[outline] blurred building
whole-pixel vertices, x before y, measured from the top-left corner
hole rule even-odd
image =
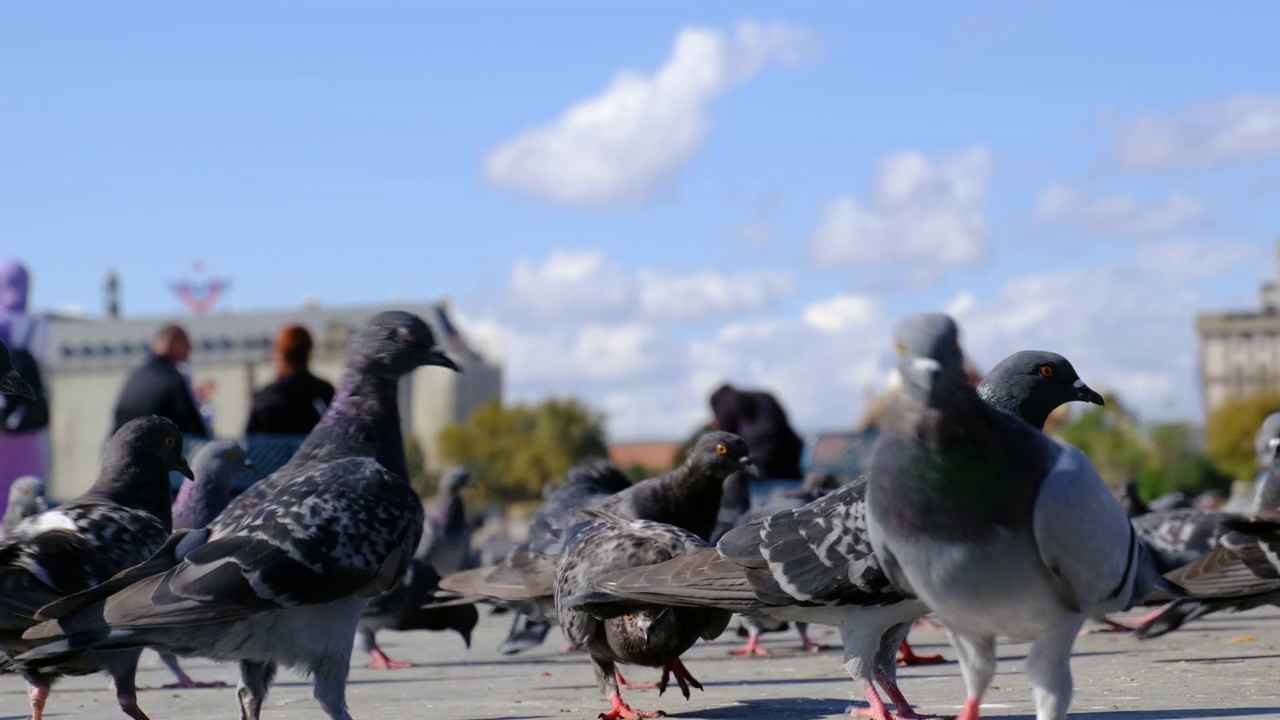
[[[502,368],[473,349],[453,322],[447,300],[434,304],[406,304],[333,308],[308,307],[290,311],[231,312],[169,317],[120,317],[113,312],[103,319],[50,315],[50,338],[45,370],[51,406],[52,463],[50,493],[63,499],[81,493],[96,478],[116,399],[126,375],[145,358],[154,333],[165,323],[177,321],[188,331],[192,342],[190,361],[195,381],[214,380],[214,434],[219,437],[242,437],[253,391],[274,379],[271,358],[272,340],[281,326],[295,322],[307,326],[316,341],[311,366],[316,375],[337,384],[345,359],[350,333],[379,311],[394,309],[410,311],[425,319],[463,372],[455,373],[438,368],[421,368],[401,383],[401,411],[405,432],[417,438],[425,452],[429,469],[435,471],[439,464],[436,439],[440,430],[487,400],[502,396]]]
[[[1280,285],[1275,279],[1260,286],[1260,308],[1249,310],[1197,314],[1196,325],[1200,347],[1199,365],[1202,400],[1206,418],[1228,399],[1246,397],[1265,390],[1280,391]],[[1280,280],[1280,240],[1276,241],[1277,280]]]

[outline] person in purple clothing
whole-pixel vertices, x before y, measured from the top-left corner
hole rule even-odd
[[[47,336],[46,321],[28,314],[30,274],[20,261],[9,259],[0,261],[0,338],[9,348],[15,368],[38,395],[33,401],[6,397],[0,410],[0,498],[8,498],[10,487],[16,479],[28,475],[43,479],[48,477],[45,430],[48,423],[48,407],[44,400],[44,388],[37,361],[42,357]]]

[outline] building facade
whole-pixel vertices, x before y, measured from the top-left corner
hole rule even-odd
[[[1199,314],[1195,320],[1200,347],[1199,363],[1202,398],[1206,419],[1228,399],[1245,397],[1267,390],[1280,391],[1280,285],[1271,280],[1260,287],[1260,307],[1254,310]],[[1280,271],[1280,239],[1277,243],[1277,266]]]
[[[213,430],[216,437],[241,438],[254,391],[274,379],[271,356],[273,338],[284,324],[305,324],[315,340],[311,371],[336,385],[343,366],[351,332],[379,311],[398,309],[416,313],[430,324],[438,340],[463,371],[458,374],[437,368],[421,368],[401,382],[401,410],[405,434],[414,436],[425,451],[429,471],[439,470],[438,434],[447,424],[465,417],[479,404],[502,395],[502,370],[498,364],[475,350],[457,329],[447,303],[331,308],[307,307],[292,311],[232,312],[172,317],[94,318],[50,317],[48,350],[44,365],[50,405],[50,494],[64,499],[81,493],[96,479],[117,396],[128,373],[145,358],[155,331],[168,322],[177,322],[187,330],[192,342],[190,361],[194,382],[215,381]]]

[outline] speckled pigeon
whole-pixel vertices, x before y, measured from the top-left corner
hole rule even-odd
[[[412,663],[392,661],[376,643],[377,630],[453,630],[459,633],[469,648],[471,633],[478,621],[478,613],[473,605],[433,608],[422,607],[442,577],[465,569],[469,561],[472,526],[468,520],[461,490],[471,485],[471,475],[464,468],[450,468],[443,473],[432,509],[425,517],[424,529],[405,579],[391,591],[371,600],[361,617],[356,636],[358,646],[371,656],[370,669],[400,669],[413,667]]]
[[[621,677],[615,663],[626,663],[663,668],[663,675],[657,686],[661,694],[665,690],[670,677],[674,677],[686,699],[690,696],[689,687],[703,688],[682,663],[679,657],[699,639],[715,639],[725,630],[731,614],[714,608],[637,607],[621,610],[605,608],[604,613],[585,611],[575,605],[575,598],[591,591],[593,579],[604,573],[660,563],[709,546],[703,539],[690,532],[670,525],[640,520],[628,520],[597,510],[586,510],[591,519],[570,529],[554,582],[555,604],[560,624],[568,639],[588,651],[600,690],[611,703],[611,709],[599,716],[604,720],[635,720],[660,716],[658,712],[633,710],[621,697],[619,687]]]
[[[398,379],[421,366],[456,367],[439,348],[428,325],[415,315],[396,311],[380,313],[354,334],[348,362],[333,400],[319,423],[287,465],[239,495],[205,530],[179,531],[150,560],[75,598],[43,608],[39,617],[47,620],[26,634],[41,645],[17,659],[35,668],[90,648],[109,649],[149,646],[178,655],[240,661],[239,705],[242,719],[256,720],[279,664],[314,677],[314,694],[323,712],[332,720],[350,720],[345,693],[356,624],[368,600],[393,588],[403,577],[422,531],[423,505],[409,486],[397,402]]]
[[[172,508],[174,530],[203,529],[230,503],[232,486],[238,478],[251,474],[255,469],[245,450],[238,442],[231,440],[213,440],[202,445],[192,457],[191,466],[195,480],[181,487]],[[189,689],[226,686],[222,681],[196,681],[183,670],[177,657],[168,653],[160,653],[160,658],[176,678],[176,682],[164,685],[164,689]]]
[[[163,544],[171,531],[170,496],[170,471],[193,476],[182,454],[183,438],[177,426],[167,419],[153,416],[135,419],[122,426],[110,440],[99,476],[87,492],[71,502],[21,521],[0,547],[0,648],[11,657],[33,646],[22,634],[36,623],[36,610],[53,600],[97,585],[123,569],[145,560]],[[61,658],[35,667],[16,665],[29,685],[33,720],[41,720],[52,685],[59,677],[106,671],[112,678],[121,710],[135,720],[147,719],[137,704],[135,678],[140,649],[126,649],[112,652],[89,652]]]
[[[870,708],[854,710],[854,715],[884,719],[917,717],[897,685],[895,655],[914,621],[928,613],[928,606],[893,587],[870,544],[866,522],[867,476],[863,475],[811,503],[738,528],[725,535],[713,550],[700,551],[654,566],[606,574],[593,581],[595,593],[579,599],[589,610],[632,601],[681,606],[716,607],[780,619],[839,626],[843,632],[845,667],[866,693]],[[1022,352],[1000,364],[987,378],[996,387],[1008,381],[1017,391],[987,392],[987,400],[1027,414],[1032,421],[1042,422],[1058,405],[1077,400],[1100,402],[1101,398],[1079,380],[1064,358],[1050,353]],[[879,683],[897,706],[897,714],[891,716],[873,683]],[[1022,376],[1036,377],[1024,383]]]
[[[868,536],[894,587],[923,601],[947,627],[960,658],[969,696],[958,720],[977,720],[981,700],[996,671],[995,637],[1032,642],[1025,669],[1034,690],[1037,720],[1064,720],[1071,702],[1072,682],[1069,661],[1075,638],[1087,616],[1128,609],[1163,583],[1122,507],[1080,450],[1051,440],[1022,419],[984,403],[966,379],[956,324],[949,316],[935,313],[911,316],[900,322],[895,332],[901,387],[895,394],[883,424],[867,486]]]

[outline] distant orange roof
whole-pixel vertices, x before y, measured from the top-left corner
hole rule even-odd
[[[647,442],[619,443],[611,445],[608,449],[609,460],[620,468],[624,469],[637,464],[649,469],[657,471],[664,471],[674,466],[675,456],[681,445],[680,441],[665,441],[661,442]]]

